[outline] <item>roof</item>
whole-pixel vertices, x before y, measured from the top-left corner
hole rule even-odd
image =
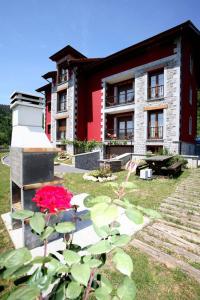
[[[41,76],[45,79],[54,78],[55,78],[57,74],[57,71],[50,71],[48,72]]]
[[[67,54],[71,54],[75,58],[86,58],[86,56],[85,56],[74,48],[72,46],[68,45],[67,46],[63,48],[54,54],[49,57],[52,61],[56,61],[63,57],[64,56],[69,55]]]
[[[45,91],[51,88],[51,83],[49,83],[35,90],[36,92],[40,92]]]

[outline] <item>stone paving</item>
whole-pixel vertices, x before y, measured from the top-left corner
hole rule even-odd
[[[154,259],[170,268],[178,268],[196,280],[200,283],[200,169],[193,169],[189,177],[183,180],[177,187],[175,192],[170,196],[164,200],[159,209],[163,217],[163,219],[154,222],[150,224],[137,234],[136,238],[132,240],[131,244]]]

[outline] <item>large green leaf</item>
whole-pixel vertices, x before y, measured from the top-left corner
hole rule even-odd
[[[88,264],[90,268],[96,268],[100,266],[101,264],[102,266],[102,261],[97,259],[92,259],[88,261]]]
[[[6,256],[6,254],[3,254],[1,259],[0,260],[1,265],[7,267],[5,268],[10,268],[18,266],[22,266],[25,263],[31,260],[32,259],[31,252],[26,248],[21,248],[19,249],[13,250],[8,252]]]
[[[117,206],[112,204],[110,205],[106,203],[99,203],[101,204],[97,204],[91,208],[91,218],[94,223],[97,227],[101,227],[112,223],[118,216],[118,210]]]
[[[54,232],[54,228],[50,226],[49,226],[47,227],[46,227],[40,238],[43,240],[48,239],[49,236]]]
[[[72,283],[71,281],[67,287],[66,291],[66,295],[67,299],[74,299],[78,298],[82,291],[82,288],[78,282],[76,282],[72,281]]]
[[[11,293],[7,300],[34,300],[40,295],[40,291],[37,287],[33,286],[26,286],[22,285],[24,286],[18,288]]]
[[[118,295],[120,299],[125,300],[134,300],[136,295],[136,286],[133,280],[128,277],[125,277],[123,281],[119,286],[117,290],[117,295]]]
[[[140,211],[134,208],[131,209],[131,208],[127,209],[125,211],[126,216],[133,222],[136,224],[142,224],[144,220],[143,215]]]
[[[121,234],[123,235],[117,235],[112,237],[111,240],[111,241],[114,246],[121,247],[125,246],[131,239],[131,237],[125,234]]]
[[[75,230],[75,224],[72,222],[64,222],[57,224],[55,227],[55,228],[58,233],[69,233]]]
[[[71,272],[72,275],[75,280],[81,284],[85,285],[86,287],[88,282],[88,281],[90,277],[90,269],[89,265],[85,263],[86,264],[76,264],[72,265]]]
[[[102,195],[100,196],[94,197],[88,196],[88,197],[84,199],[84,203],[85,207],[88,207],[89,208],[97,204],[102,203],[111,203],[111,198],[107,196]]]
[[[106,253],[110,252],[112,248],[110,242],[107,240],[102,240],[97,243],[89,247],[87,250],[90,254],[94,255],[103,254],[101,253]]]
[[[20,267],[16,266],[16,267],[6,269],[3,274],[3,278],[6,279],[16,279],[26,274],[30,271],[33,266],[32,264],[30,264]]]
[[[65,295],[66,291],[65,283],[62,283],[62,285],[61,283],[56,291],[54,300],[55,299],[56,300],[64,300],[66,299]]]
[[[67,264],[70,266],[73,264],[76,264],[80,262],[81,258],[79,254],[71,250],[64,250],[63,255]]]
[[[31,227],[36,233],[41,234],[43,231],[45,226],[45,222],[44,215],[41,213],[35,213],[33,217],[30,220],[30,225]]]
[[[19,210],[21,211],[17,211],[13,213],[12,214],[12,218],[20,220],[23,220],[33,216],[34,214],[35,213],[29,210]]]
[[[111,297],[105,288],[101,287],[96,289],[94,294],[97,300],[110,300],[111,298]]]
[[[132,182],[122,182],[120,186],[126,189],[135,189],[138,187]]]
[[[131,276],[131,274],[133,271],[133,265],[131,257],[122,250],[121,250],[115,254],[112,260],[114,262],[117,269],[118,270],[122,273],[126,275]]]
[[[108,280],[105,276],[101,275],[101,287],[104,288],[107,292],[109,294],[112,292],[113,288],[112,284],[111,284],[110,280]]]
[[[105,225],[106,226],[98,227],[94,225],[96,224],[93,224],[94,231],[95,231],[98,236],[102,238],[106,238],[108,237],[110,233],[110,229],[109,226]]]

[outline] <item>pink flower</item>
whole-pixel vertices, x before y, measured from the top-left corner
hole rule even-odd
[[[59,186],[44,186],[36,192],[35,197],[31,200],[36,203],[37,207],[40,207],[41,212],[45,212],[47,211],[50,213],[54,213],[54,214],[65,210],[70,208],[71,206],[70,202],[73,196],[73,194],[69,191],[63,187]]]

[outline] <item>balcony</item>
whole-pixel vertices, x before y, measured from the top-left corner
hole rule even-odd
[[[164,85],[156,85],[158,86],[150,87],[149,86],[148,95],[148,100],[150,100],[155,99],[153,100],[159,99],[164,97]]]
[[[125,105],[127,105],[133,103],[134,103],[134,91],[130,92],[127,92],[123,97],[118,95],[116,96],[112,96],[106,97],[106,101],[105,105],[107,108],[110,107]]]
[[[155,127],[149,127],[148,130],[148,139],[153,140],[158,140],[163,139],[163,126],[159,126]]]
[[[134,136],[134,129],[132,128],[128,128],[130,129],[120,129],[117,131],[113,129],[107,130],[105,134],[105,140],[133,140]]]

